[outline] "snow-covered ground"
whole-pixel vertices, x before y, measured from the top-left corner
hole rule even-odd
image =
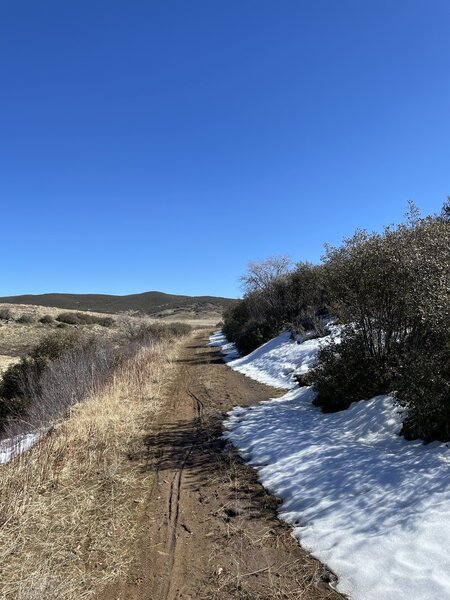
[[[311,404],[314,392],[309,388],[294,387],[291,373],[308,370],[320,343],[316,339],[298,345],[283,334],[244,358],[228,362],[229,366],[265,383],[290,388],[284,396],[246,409],[238,407],[231,411],[225,423],[228,438],[235,444],[244,458],[257,468],[261,484],[283,500],[279,513],[280,517],[292,525],[294,537],[339,576],[337,589],[355,600],[450,600],[450,450],[447,444],[434,443],[427,446],[418,441],[410,442],[399,436],[402,416],[390,396],[382,396],[353,404],[347,411],[326,415]]]
[[[208,345],[211,347],[220,347],[222,352],[224,361],[228,362],[235,359],[239,357],[240,355],[233,343],[229,343],[225,336],[220,330],[210,336],[210,340]]]
[[[315,362],[320,340],[307,340],[300,344],[292,341],[289,332],[285,332],[263,345],[247,356],[234,360],[230,366],[234,369],[260,382],[274,387],[289,389],[297,385],[293,378],[294,373],[305,373]],[[325,337],[323,343],[327,343]]]
[[[8,438],[0,441],[0,464],[4,464],[7,463],[23,452],[29,449],[36,444],[39,438],[39,433],[29,433],[12,438]]]

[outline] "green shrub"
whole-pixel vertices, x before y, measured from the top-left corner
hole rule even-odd
[[[427,442],[435,440],[450,441],[450,335],[437,337],[433,335],[422,348],[407,356],[399,371],[396,388],[396,396],[399,403],[407,409],[407,415],[403,424],[402,433],[407,439],[413,439],[420,438]]]
[[[337,248],[328,248],[324,268],[328,296],[333,312],[344,322],[353,324],[343,331],[341,346],[334,344],[319,353],[320,364],[309,376],[318,394],[316,403],[325,410],[338,410],[347,407],[352,401],[396,390],[399,399],[408,409],[408,417],[403,430],[406,435],[428,439],[448,437],[449,406],[448,391],[449,373],[444,360],[435,358],[443,355],[439,347],[446,344],[450,305],[450,224],[441,217],[419,218],[414,214],[406,223],[394,228],[388,228],[381,234],[370,234],[360,231]]]
[[[47,336],[36,345],[30,354],[31,358],[37,360],[41,359],[48,360],[53,360],[57,358],[66,351],[78,347],[92,344],[95,338],[87,337],[80,332],[71,330],[64,333],[59,333],[55,332]]]
[[[307,330],[312,330],[316,328],[322,329],[322,318],[328,314],[326,307],[326,289],[324,283],[323,267],[304,262],[297,264],[294,270],[286,277],[285,284],[286,288],[285,297],[285,310],[284,321],[295,328],[302,327]]]
[[[249,320],[242,329],[239,335],[235,336],[235,344],[241,354],[246,355],[254,350],[277,335],[278,331],[273,329],[270,325],[253,320]]]
[[[287,327],[308,334],[321,335],[325,334],[324,317],[331,314],[345,325],[339,345],[335,342],[319,351],[319,365],[307,375],[300,378],[300,383],[313,385],[317,392],[316,403],[328,412],[347,408],[351,402],[381,394],[395,392],[399,402],[408,409],[403,429],[404,436],[450,440],[450,338],[447,330],[450,317],[450,203],[448,199],[440,215],[421,218],[412,204],[406,222],[378,233],[359,231],[336,248],[328,247],[321,266],[300,263],[291,271],[285,257],[250,265],[248,272],[242,279],[245,285],[245,297],[224,313],[223,332],[229,340],[235,343],[242,354],[248,353]]]
[[[252,351],[273,337],[278,333],[278,328],[268,321],[252,317],[251,311],[249,305],[255,300],[247,298],[238,302],[227,310],[224,315],[223,331],[228,340],[234,343],[241,354],[245,355]]]
[[[312,385],[317,394],[314,404],[321,407],[324,412],[334,412],[348,408],[352,402],[373,397],[385,393],[391,388],[394,369],[394,359],[391,364],[381,362],[376,358],[366,353],[363,336],[352,331],[343,335],[341,343],[334,341],[319,350],[317,366],[304,376],[302,380],[302,385]]]
[[[428,329],[444,332],[448,323],[450,304],[450,225],[436,217],[419,218],[410,216],[408,222],[397,227],[386,228],[382,234],[369,234],[361,230],[337,248],[328,248],[325,259],[324,271],[329,299],[333,313],[346,323],[354,323],[363,338],[365,353],[381,360],[389,357],[391,351],[396,351],[398,345],[407,344],[411,351],[415,342],[420,347],[423,332]]]

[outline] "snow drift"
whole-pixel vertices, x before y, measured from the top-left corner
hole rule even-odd
[[[311,404],[314,394],[310,388],[296,388],[291,376],[296,372],[305,372],[314,362],[321,340],[310,340],[301,344],[290,341],[288,334],[282,334],[246,357],[230,361],[229,366],[259,381],[290,389],[284,396],[246,409],[238,407],[231,411],[225,423],[226,437],[234,443],[243,457],[257,468],[261,484],[283,500],[278,516],[292,525],[294,536],[315,556],[328,565],[339,577],[337,589],[355,600],[450,600],[450,452],[447,444],[434,443],[426,446],[419,441],[411,442],[400,437],[401,413],[391,397],[383,396],[355,403],[346,411],[326,415]]]

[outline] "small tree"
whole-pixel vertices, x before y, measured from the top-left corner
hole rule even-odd
[[[282,278],[288,274],[292,265],[292,261],[290,257],[286,255],[280,256],[272,256],[260,262],[250,262],[248,266],[247,271],[240,279],[245,293],[266,291],[270,287],[272,283]]]

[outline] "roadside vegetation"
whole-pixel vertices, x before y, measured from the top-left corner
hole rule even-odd
[[[3,437],[12,437],[25,433],[42,430],[52,425],[54,421],[64,415],[70,406],[98,392],[107,382],[123,361],[138,351],[141,347],[187,335],[192,330],[189,325],[182,323],[156,324],[148,323],[144,320],[124,317],[120,322],[120,326],[115,337],[105,337],[91,330],[75,329],[57,329],[45,337],[30,351],[17,362],[8,366],[0,380],[0,431]],[[93,324],[92,320],[84,321],[79,318],[80,313],[74,313],[78,323]]]
[[[358,231],[338,247],[327,247],[321,265],[302,263],[292,267],[287,257],[269,259],[261,263],[252,264],[242,279],[245,292],[243,299],[224,314],[224,333],[244,355],[287,328],[302,339],[326,335],[330,318],[341,325],[339,336],[321,349],[317,366],[302,380],[302,384],[312,384],[317,393],[315,403],[327,412],[345,409],[354,401],[388,393],[395,395],[399,403],[406,408],[402,433],[409,439],[420,438],[426,441],[450,439],[450,334],[448,328],[450,313],[450,204],[447,200],[440,215],[421,217],[412,204],[404,224],[387,227],[381,234]]]
[[[139,462],[145,443],[149,420],[158,408],[162,388],[169,378],[179,339],[191,330],[184,324],[160,325],[156,328],[137,319],[125,319],[119,324],[115,339],[90,334],[69,328],[53,332],[18,363],[5,371],[1,384],[2,436],[38,432],[39,440],[33,447],[0,468],[0,528],[2,543],[0,547],[0,598],[7,600],[32,600],[44,598],[71,600],[87,598],[127,572],[131,559],[130,553],[138,524],[136,513],[140,504],[135,502],[142,490],[142,466]]]

